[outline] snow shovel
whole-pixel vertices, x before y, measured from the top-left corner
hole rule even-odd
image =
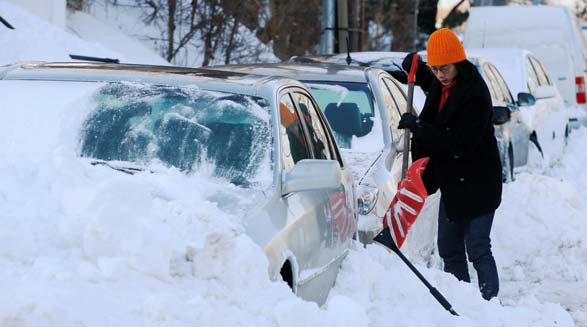
[[[421,177],[429,158],[422,158],[416,161],[408,168],[408,164],[410,144],[410,130],[406,129],[404,136],[402,179],[398,184],[397,192],[388,209],[383,220],[383,230],[372,240],[396,253],[405,264],[410,268],[429,290],[436,300],[448,311],[452,314],[458,316],[452,306],[440,292],[430,284],[402,253],[399,249],[403,243],[411,226],[417,218],[424,204],[427,194],[425,187],[422,181]],[[407,112],[414,113],[412,106],[413,102],[413,95],[415,79],[418,63],[418,55],[414,53],[408,77],[408,87]]]
[[[400,258],[424,284],[429,290],[436,300],[448,311],[453,315],[458,316],[457,312],[452,307],[452,306],[437,289],[433,287],[402,253],[396,244],[396,242],[401,246],[407,235],[409,228],[415,221],[423,206],[427,195],[425,187],[422,181],[421,177],[429,158],[421,158],[413,163],[409,168],[405,179],[398,184],[398,190],[383,220],[383,229],[380,233],[376,235],[373,241],[383,246],[397,254]]]

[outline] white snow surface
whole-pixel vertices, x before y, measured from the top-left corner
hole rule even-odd
[[[40,61],[72,61],[68,54],[74,54],[98,57],[117,58],[124,62],[130,61],[123,54],[109,49],[101,44],[85,41],[74,35],[49,23],[45,20],[33,15],[19,6],[0,0],[0,15],[16,29],[10,30],[0,24],[0,42],[1,48],[0,65],[23,61],[35,60]]]
[[[435,266],[417,266],[423,274],[450,301],[460,316],[454,317],[444,310],[397,257],[379,246],[355,244],[343,264],[335,286],[323,307],[301,300],[292,294],[285,283],[269,281],[265,254],[242,230],[238,204],[226,211],[226,202],[247,203],[250,195],[236,187],[217,183],[197,175],[188,176],[174,169],[154,165],[151,172],[129,175],[101,166],[93,166],[79,156],[78,141],[79,126],[87,114],[81,101],[66,102],[44,93],[34,96],[46,98],[44,108],[31,107],[29,112],[10,111],[11,105],[32,97],[24,88],[0,100],[0,227],[0,326],[421,326],[586,326],[587,256],[587,196],[583,189],[587,182],[586,128],[573,131],[565,154],[558,164],[539,173],[531,170],[517,174],[515,182],[504,185],[503,203],[496,213],[492,237],[501,283],[500,297],[489,302],[482,300],[476,285],[460,282]],[[28,58],[58,60],[70,51],[70,44],[86,51],[102,49],[99,45],[82,42],[39,20],[34,20],[8,4],[0,1],[0,14],[16,26],[28,26],[29,33],[0,29],[0,64]],[[88,86],[70,91],[81,96],[93,90]]]

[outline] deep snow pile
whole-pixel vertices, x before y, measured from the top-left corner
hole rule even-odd
[[[517,175],[517,181],[505,186],[502,206],[497,212],[493,234],[494,250],[502,282],[500,297],[490,302],[482,301],[476,285],[463,283],[435,268],[418,267],[423,273],[449,300],[462,316],[454,318],[442,308],[396,256],[377,246],[363,247],[356,244],[343,264],[337,283],[324,307],[303,301],[291,294],[285,283],[271,282],[267,276],[267,261],[262,250],[244,233],[240,220],[239,204],[254,201],[249,194],[232,185],[214,183],[196,174],[188,176],[172,168],[154,165],[151,170],[131,176],[102,166],[92,166],[87,160],[79,158],[79,126],[88,115],[88,104],[81,100],[63,101],[50,92],[35,95],[36,102],[45,104],[42,108],[26,105],[34,102],[24,84],[0,98],[0,287],[0,326],[304,326],[308,325],[343,326],[574,326],[568,308],[579,326],[587,322],[584,294],[586,290],[587,246],[583,240],[586,233],[587,197],[581,186],[587,183],[586,129],[574,131],[564,157],[559,165],[542,173],[525,172]],[[28,26],[36,32],[16,38],[9,30],[0,30],[0,63],[26,59],[63,60],[70,50],[63,50],[71,41],[82,51],[101,47],[62,37],[58,31],[42,22],[31,19]],[[9,20],[20,12],[0,1],[0,13]],[[80,86],[69,91],[80,98],[93,91],[91,86]],[[236,204],[229,210],[225,209],[228,200]]]
[[[27,98],[27,82],[11,82],[3,85],[0,127],[0,257],[0,325],[25,326],[144,326],[243,325],[266,326],[334,325],[377,326],[393,321],[402,326],[520,326],[573,326],[571,318],[561,305],[542,302],[548,290],[540,276],[550,279],[558,272],[580,278],[579,270],[568,268],[566,258],[556,256],[560,250],[584,270],[584,245],[574,242],[582,230],[579,223],[586,208],[572,185],[551,177],[523,176],[506,188],[504,205],[498,215],[495,232],[496,255],[505,285],[501,301],[484,302],[475,285],[462,283],[437,269],[420,268],[427,277],[453,304],[461,316],[456,318],[444,311],[400,261],[381,247],[356,245],[344,263],[337,283],[324,307],[303,301],[291,294],[285,283],[268,281],[265,253],[242,231],[239,209],[254,200],[247,191],[228,184],[215,183],[196,174],[188,176],[174,169],[154,164],[148,171],[130,176],[103,166],[92,166],[87,159],[79,158],[79,130],[91,107],[86,99],[98,86],[92,85],[69,86],[70,98],[56,97],[57,91],[50,88]],[[566,225],[550,223],[549,207],[563,214],[572,231],[566,232]],[[576,133],[569,149],[587,140],[587,133]],[[565,161],[582,160],[579,153],[571,154]],[[550,196],[534,189],[556,190]],[[34,103],[43,103],[45,107],[35,108]],[[545,224],[552,231],[545,234]],[[227,200],[233,205],[226,210]]]

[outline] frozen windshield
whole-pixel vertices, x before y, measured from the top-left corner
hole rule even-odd
[[[340,147],[350,149],[352,146],[353,135],[355,137],[362,138],[375,132],[376,129],[373,128],[375,111],[373,99],[371,91],[366,83],[353,83],[337,82],[313,81],[306,83],[325,115],[334,132],[336,140]]]
[[[187,172],[198,171],[226,179],[238,185],[247,185],[259,177],[259,173],[266,174],[260,178],[266,179],[270,165],[271,133],[270,116],[268,104],[260,98],[227,93],[205,91],[192,87],[171,87],[122,83],[113,83],[103,86],[94,96],[95,107],[83,124],[81,136],[81,156],[108,161],[128,161],[144,164],[155,160]]]

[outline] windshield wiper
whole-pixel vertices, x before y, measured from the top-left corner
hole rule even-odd
[[[98,165],[102,165],[110,168],[114,170],[120,171],[127,174],[133,175],[136,173],[141,172],[144,170],[143,169],[131,167],[120,167],[114,166],[108,163],[109,162],[99,161],[94,161],[90,163],[94,166]]]
[[[0,15],[0,23],[1,23],[8,28],[14,30],[15,28],[3,18]]]
[[[70,58],[76,60],[90,61],[94,62],[109,63],[119,64],[119,59],[108,58],[104,58],[80,55],[70,54]]]

